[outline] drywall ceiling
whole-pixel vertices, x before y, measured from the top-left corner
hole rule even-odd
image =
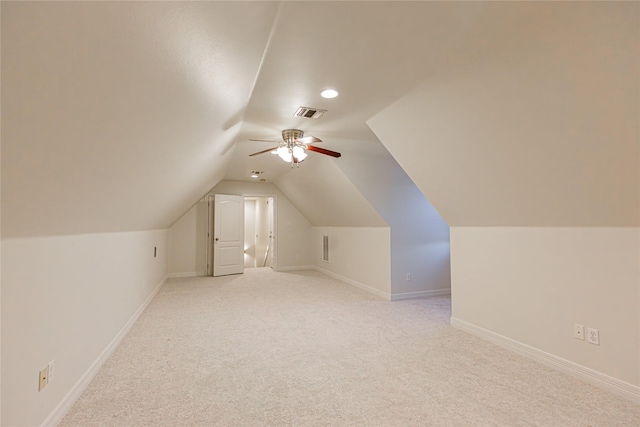
[[[504,49],[492,52],[472,67],[460,68],[430,79],[368,121],[374,132],[451,226],[545,226],[640,227],[640,48],[640,3],[569,3],[545,4],[546,19],[531,20],[512,33]],[[416,135],[415,142],[408,150],[405,142]]]
[[[338,167],[330,157],[318,156],[304,161],[304,168],[295,169],[277,179],[275,183],[287,198],[293,202],[313,226],[353,227],[384,227],[389,226],[378,213]]]
[[[167,228],[205,193],[222,179],[245,180],[251,170],[265,170],[264,177],[271,181],[290,169],[267,155],[249,159],[247,153],[265,148],[265,143],[247,143],[249,137],[279,137],[281,128],[296,126],[325,140],[326,147],[340,150],[348,142],[375,138],[363,121],[425,78],[434,69],[448,66],[483,43],[476,35],[497,36],[500,32],[487,24],[498,11],[479,4],[465,6],[437,3],[347,2],[2,2],[2,236],[13,237]],[[324,119],[314,123],[291,118],[296,107],[309,104],[330,110]],[[319,91],[328,86],[335,86],[342,94],[334,101],[320,100]],[[513,18],[521,13],[514,7]]]
[[[278,6],[268,2],[2,2],[2,237],[16,237],[167,228],[224,175],[242,114],[249,100]]]
[[[524,23],[545,23],[549,4],[529,2],[63,2],[4,2],[0,3],[2,15],[2,237],[16,237],[167,228],[220,180],[249,180],[251,170],[264,170],[263,178],[273,183],[292,169],[270,154],[250,158],[247,154],[270,147],[269,143],[249,142],[248,138],[279,138],[281,129],[295,127],[324,140],[321,146],[346,153],[380,149],[366,121],[428,81],[453,71],[468,70],[488,56],[509,47],[510,35]],[[415,113],[410,124],[405,119],[391,151],[395,158],[411,155],[424,140],[413,125],[426,119]],[[292,117],[298,106],[324,107],[329,112],[317,121]],[[334,86],[341,94],[334,100],[321,99],[319,91]],[[448,208],[434,204],[447,220]],[[431,199],[426,185],[419,187]],[[583,7],[579,2],[566,7]]]
[[[343,152],[357,145],[357,150],[378,150],[377,138],[366,125],[366,120],[434,74],[474,61],[487,49],[495,49],[504,34],[508,34],[531,9],[527,6],[497,5],[488,3],[404,2],[284,2],[279,9],[252,95],[244,115],[234,154],[224,178],[234,180],[246,180],[252,170],[265,171],[263,178],[272,180],[291,169],[269,153],[249,158],[249,154],[278,145],[265,142],[248,142],[250,138],[280,140],[281,129],[296,128],[322,139],[321,147]],[[329,110],[318,120],[294,117],[294,113],[301,105]],[[326,88],[335,88],[341,93],[336,99],[323,99],[319,93]]]

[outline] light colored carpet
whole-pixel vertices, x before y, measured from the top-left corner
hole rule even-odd
[[[450,299],[446,297],[394,302],[385,301],[314,271],[279,273],[266,269],[248,269],[244,275],[215,278],[170,279],[61,423],[66,426],[495,426],[640,426],[640,406],[450,327]]]

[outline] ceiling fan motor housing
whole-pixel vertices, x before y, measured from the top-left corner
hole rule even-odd
[[[289,144],[292,144],[297,140],[303,137],[305,133],[301,130],[297,129],[286,129],[282,131],[282,136],[283,140]]]

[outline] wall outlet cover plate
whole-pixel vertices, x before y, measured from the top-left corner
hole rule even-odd
[[[39,386],[38,391],[41,391],[47,385],[48,381],[48,365],[40,371],[39,372]]]
[[[574,324],[574,333],[573,335],[575,339],[581,340],[585,341],[584,326],[579,324]]]

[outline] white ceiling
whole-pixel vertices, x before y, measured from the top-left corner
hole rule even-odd
[[[350,227],[384,227],[388,225],[362,194],[329,157],[319,156],[304,162],[303,166],[280,177],[275,183],[282,192],[291,200],[295,201],[296,206],[312,225],[317,226]]]
[[[536,14],[510,33],[503,49],[491,52],[471,67],[462,67],[429,79],[368,121],[380,140],[451,226],[504,227],[508,226],[567,227],[638,227],[640,223],[640,14],[640,2],[552,2],[543,4],[542,14]],[[415,135],[420,135],[409,148],[405,142]]]
[[[282,128],[297,127],[324,140],[323,147],[340,151],[367,149],[366,141],[376,140],[364,121],[437,69],[451,66],[510,28],[525,10],[507,7],[495,8],[489,4],[357,2],[2,2],[2,233],[5,237],[166,228],[221,179],[248,180],[250,170],[265,170],[263,177],[271,182],[290,168],[268,154],[250,159],[247,154],[267,148],[264,143],[249,143],[247,138],[278,138]],[[318,121],[291,117],[301,104],[330,110]],[[323,100],[318,93],[329,85],[342,92],[336,100]],[[505,9],[513,9],[499,27],[488,24]]]
[[[225,178],[237,180],[246,179],[252,170],[264,170],[266,179],[273,180],[290,169],[284,162],[277,162],[268,154],[249,158],[248,154],[268,148],[276,144],[247,141],[251,138],[280,140],[281,129],[298,128],[323,140],[319,146],[342,152],[376,149],[380,145],[365,143],[378,141],[366,124],[366,120],[433,74],[472,60],[481,54],[490,41],[495,41],[514,27],[527,10],[503,5],[497,8],[489,3],[460,4],[443,2],[286,2],[280,6],[250,100],[244,114],[241,130],[236,139],[235,151]],[[329,110],[324,116],[317,120],[293,117],[294,113],[301,105]],[[322,99],[320,91],[328,87],[337,89],[341,94],[335,99]],[[501,25],[494,25],[498,15]]]
[[[168,227],[224,175],[230,156],[229,150],[238,131],[237,119],[247,105],[276,11],[276,5],[268,3],[64,2],[2,2],[2,236],[7,237],[141,230]]]
[[[296,127],[323,140],[320,146],[350,155],[364,151],[381,151],[381,144],[365,122],[431,77],[468,66],[507,46],[512,32],[526,23],[546,22],[546,3],[529,2],[103,2],[0,2],[2,25],[2,237],[14,237],[167,228],[220,180],[249,180],[252,169],[264,171],[263,178],[272,183],[292,169],[269,153],[250,158],[248,154],[271,147],[267,142],[248,142],[249,138],[278,139],[282,129]],[[328,113],[319,120],[294,118],[293,113],[300,106],[326,108]],[[339,98],[323,100],[318,93],[328,86],[340,91]],[[416,144],[410,126],[400,132],[407,144]]]

